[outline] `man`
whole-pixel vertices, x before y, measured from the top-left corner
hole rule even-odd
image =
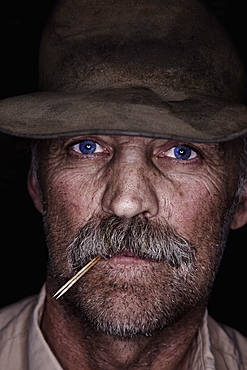
[[[41,92],[4,100],[0,106],[2,132],[29,138],[31,143],[32,158],[28,179],[28,190],[35,206],[43,217],[49,255],[46,284],[38,297],[31,297],[1,311],[1,346],[0,361],[4,369],[187,369],[247,369],[246,339],[232,329],[219,325],[207,315],[206,306],[230,228],[239,228],[247,223],[246,149],[247,109],[242,103],[245,78],[241,64],[224,32],[201,2],[192,0],[139,2],[64,0],[59,2],[44,33],[41,49]],[[81,278],[60,294],[56,293],[86,265],[98,257],[96,263]]]

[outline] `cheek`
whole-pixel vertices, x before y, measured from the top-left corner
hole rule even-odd
[[[196,243],[203,238],[207,240],[218,237],[219,231],[222,225],[227,206],[226,205],[226,195],[223,186],[206,177],[196,178],[191,177],[190,181],[183,182],[179,181],[177,182],[170,200],[169,222],[180,234],[189,239],[192,243]]]
[[[56,238],[70,242],[79,230],[96,212],[99,213],[98,206],[100,199],[99,189],[103,188],[99,184],[97,179],[93,180],[91,176],[83,176],[75,172],[72,174],[70,170],[69,176],[66,172],[62,174],[51,176],[47,180],[47,185],[45,190],[44,188],[45,213],[47,222],[50,226],[49,231],[54,230],[54,234],[56,234]]]
[[[212,181],[206,177],[201,178],[193,179],[187,185],[181,183],[176,189],[171,200],[170,217],[169,223],[184,237],[188,239],[195,247],[195,260],[196,268],[200,273],[201,278],[207,280],[210,275],[213,279],[221,260],[224,248],[225,238],[228,229],[225,227],[227,218],[225,217],[230,206],[229,201],[227,203],[227,186],[220,182]]]

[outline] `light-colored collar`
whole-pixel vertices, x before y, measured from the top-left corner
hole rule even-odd
[[[30,321],[29,334],[29,358],[30,370],[62,370],[62,368],[45,340],[45,339],[40,328],[41,319],[43,314],[46,292],[45,286],[44,285],[40,293],[38,302],[34,310]]]
[[[215,360],[213,354],[211,350],[210,337],[208,325],[208,313],[206,309],[203,319],[202,324],[200,328],[197,333],[197,334],[192,343],[190,362],[188,369],[205,370],[216,370]]]

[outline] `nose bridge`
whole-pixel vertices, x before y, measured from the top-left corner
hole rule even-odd
[[[123,152],[119,158],[117,165],[118,177],[119,182],[118,183],[118,187],[125,196],[131,195],[138,194],[144,184],[143,181],[145,176],[148,172],[144,155],[133,148],[125,152]]]
[[[103,198],[103,208],[106,212],[117,215],[117,216],[130,218],[140,214],[145,214],[146,217],[154,216],[158,210],[158,202],[154,187],[152,186],[151,177],[151,173],[152,171],[148,162],[148,159],[144,152],[139,148],[135,147],[131,147],[126,150],[122,150],[113,161],[111,169],[111,174],[108,179],[108,183]]]

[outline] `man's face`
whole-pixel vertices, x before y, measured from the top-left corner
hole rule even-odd
[[[221,144],[197,144],[158,139],[123,136],[83,136],[74,138],[45,141],[41,147],[41,162],[38,174],[42,196],[44,219],[50,257],[48,273],[48,289],[53,293],[70,278],[89,260],[98,254],[104,257],[60,299],[70,308],[76,317],[107,333],[129,336],[139,333],[148,334],[174,322],[191,310],[206,302],[221,257],[226,236],[230,226],[232,210],[238,183],[237,175],[239,167],[237,159],[235,143]]]

